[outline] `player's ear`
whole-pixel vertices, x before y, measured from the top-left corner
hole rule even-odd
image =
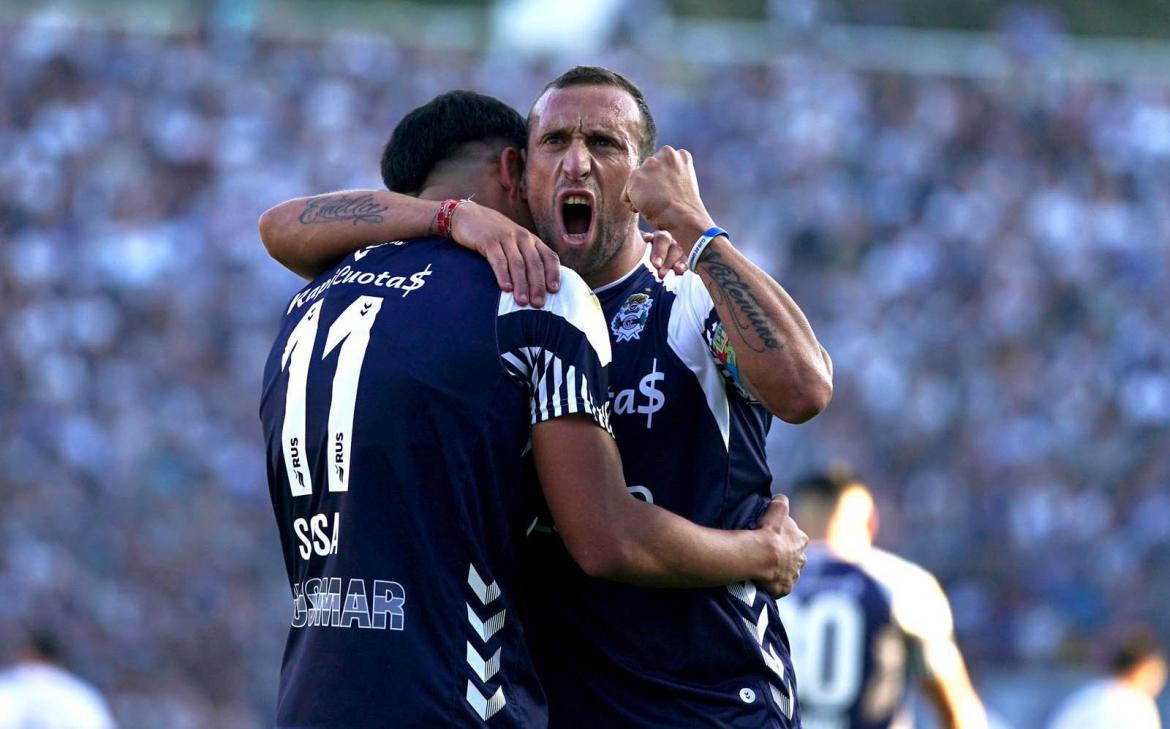
[[[501,184],[511,199],[515,199],[523,195],[523,155],[517,148],[507,147],[501,151],[499,159],[500,179]]]
[[[526,177],[524,174],[524,168],[526,167],[527,159],[527,150],[524,149],[519,150],[520,157],[521,171],[519,189],[520,198],[527,203],[527,196]]]
[[[867,524],[870,540],[871,542],[875,541],[880,527],[880,518],[878,509],[875,503],[871,511]]]

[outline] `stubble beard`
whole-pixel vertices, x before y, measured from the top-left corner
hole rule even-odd
[[[591,275],[604,268],[620,250],[625,237],[614,235],[621,229],[595,210],[595,230],[593,244],[584,248],[566,249],[562,244],[554,215],[535,221],[538,236],[557,253],[563,266],[568,267],[587,281]]]

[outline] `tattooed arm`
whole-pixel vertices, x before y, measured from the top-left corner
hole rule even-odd
[[[439,202],[383,190],[351,190],[289,200],[266,211],[259,220],[260,234],[269,255],[299,276],[312,279],[355,250],[372,244],[434,235]],[[451,237],[457,243],[482,255],[491,267],[502,290],[511,291],[519,305],[543,306],[546,292],[556,291],[559,285],[560,266],[556,255],[533,234],[500,212],[468,200],[459,205],[452,216]]]
[[[438,202],[376,190],[349,190],[289,200],[266,211],[259,220],[259,231],[266,249],[273,258],[302,277],[310,279],[327,270],[351,252],[365,246],[392,240],[424,236],[429,233],[438,207]]]
[[[710,243],[695,269],[710,293],[735,355],[741,382],[768,410],[787,422],[802,423],[822,411],[832,396],[832,363],[799,306],[777,282],[735,249],[728,239],[720,236]],[[624,196],[654,227],[667,231],[687,249],[714,224],[701,200],[690,153],[665,146],[632,173]]]
[[[735,249],[727,238],[720,236],[710,243],[695,269],[709,291],[728,337],[728,343],[736,354],[740,375],[746,387],[773,413],[787,422],[800,423],[812,418],[826,407],[832,393],[832,362],[798,305],[778,283]],[[671,234],[693,242],[714,223],[700,229],[682,222]]]

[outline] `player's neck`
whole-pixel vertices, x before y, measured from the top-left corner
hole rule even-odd
[[[592,289],[596,289],[619,280],[637,267],[646,253],[646,244],[642,239],[639,231],[635,224],[621,247],[613,257],[602,266],[582,277]]]
[[[871,541],[861,535],[836,533],[830,534],[826,542],[833,553],[846,558],[854,560],[862,558],[872,547]]]
[[[446,183],[438,183],[434,184],[430,184],[419,192],[417,196],[420,199],[434,201],[438,201],[450,199],[466,199],[471,198],[474,192],[467,185],[463,185]]]

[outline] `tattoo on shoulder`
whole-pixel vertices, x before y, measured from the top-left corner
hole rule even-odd
[[[299,219],[300,223],[307,224],[351,221],[355,226],[359,223],[381,223],[384,219],[383,214],[388,208],[376,202],[370,194],[361,195],[334,195],[318,196],[307,201]]]
[[[724,261],[723,257],[718,251],[710,250],[701,259],[699,266],[704,268],[716,285],[716,303],[728,303],[732,313],[732,323],[743,335],[745,341],[753,351],[760,352],[771,349],[781,349],[783,345],[775,329],[767,317],[761,304],[752,291],[750,284],[742,279],[738,272]]]

